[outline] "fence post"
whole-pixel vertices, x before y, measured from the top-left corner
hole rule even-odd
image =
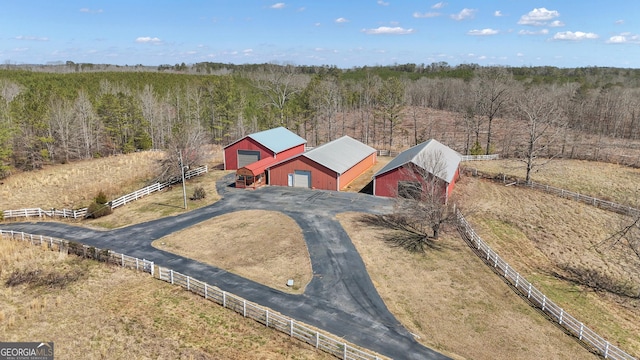
[[[559,324],[562,325],[563,319],[563,314],[564,310],[562,309],[560,309]]]
[[[516,273],[516,277],[515,286],[517,290],[519,283],[519,273]]]
[[[582,340],[584,327],[584,323],[580,323],[579,338],[579,340]]]
[[[125,266],[124,255],[125,254],[121,254],[121,266],[123,267]]]
[[[269,326],[269,313],[268,309],[265,309],[265,324],[268,328]]]
[[[173,270],[170,270],[170,283],[173,284],[174,284],[174,277]]]
[[[529,283],[528,288],[527,298],[530,298],[531,295],[531,291],[532,285],[533,284]]]
[[[207,299],[208,299],[208,286],[206,282],[204,285],[204,298]]]
[[[604,358],[607,359],[608,357],[608,355],[610,344],[607,340],[604,353]]]
[[[154,277],[155,268],[154,263],[154,262],[149,263],[151,264],[151,272],[150,272],[152,277]]]
[[[347,358],[347,345],[345,342],[343,345],[343,360],[346,360]]]
[[[191,291],[190,290],[190,278],[188,275],[186,278],[186,284],[187,290]]]
[[[293,337],[294,321],[293,319],[290,319],[290,336]]]
[[[319,347],[319,333],[320,332],[316,331],[316,341],[315,346],[317,350]]]
[[[223,307],[226,308],[226,291],[224,291],[222,292],[223,302]]]
[[[545,311],[546,303],[546,295],[543,294],[542,310]]]
[[[246,300],[243,299],[243,316],[246,317]]]
[[[140,259],[136,258],[136,270],[139,270],[139,260]]]

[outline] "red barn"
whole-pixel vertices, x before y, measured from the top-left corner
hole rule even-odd
[[[384,167],[374,174],[373,192],[375,196],[396,197],[415,197],[423,193],[430,184],[436,186],[443,201],[447,201],[459,176],[459,165],[461,161],[460,154],[436,140],[432,139],[415,146],[401,153]]]
[[[273,164],[268,170],[269,185],[302,187],[337,191],[341,190],[376,163],[376,150],[348,136],[344,136],[289,159]]]
[[[224,147],[223,152],[225,170],[236,170],[258,161],[270,158],[276,161],[283,160],[304,152],[305,148],[306,140],[283,127],[279,127],[272,129],[263,131],[248,135]]]

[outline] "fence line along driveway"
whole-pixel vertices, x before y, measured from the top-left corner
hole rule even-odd
[[[3,210],[3,219],[27,217],[57,217],[79,219],[84,218],[87,214],[88,208],[74,209],[56,209],[46,210],[39,208],[26,208],[28,209],[8,210]],[[155,183],[126,195],[120,197],[111,201],[107,204],[113,209],[122,206],[158,191],[160,191],[174,184],[181,182],[182,178],[175,178],[163,183]],[[189,179],[203,174],[208,172],[208,167],[205,165],[185,172],[185,179]]]
[[[347,341],[385,356],[401,359],[446,359],[447,357],[421,345],[413,337],[388,310],[376,290],[356,249],[334,214],[349,211],[384,213],[392,210],[392,200],[360,194],[282,187],[268,187],[250,191],[229,188],[234,175],[230,174],[217,183],[222,199],[214,204],[175,216],[108,231],[99,231],[53,222],[0,224],[0,229],[12,230],[61,238],[99,248],[106,248],[135,257],[148,259],[158,265],[197,279],[293,318],[343,338]],[[314,276],[302,295],[287,294],[243,278],[218,268],[154,248],[151,242],[164,236],[226,213],[250,209],[262,209],[282,212],[294,219],[301,228],[309,251]]]

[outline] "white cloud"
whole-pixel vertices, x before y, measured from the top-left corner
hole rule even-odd
[[[281,3],[276,3],[270,6],[270,8],[275,9],[282,9],[286,6],[285,3],[279,2]]]
[[[496,10],[494,13],[495,18],[496,17],[500,17],[504,16],[500,10]]]
[[[606,43],[617,44],[640,44],[640,35],[639,35],[626,32],[610,37],[606,42]]]
[[[382,0],[378,0],[377,3],[379,5],[383,6],[387,6],[391,3],[388,2],[385,2]]]
[[[341,17],[335,20],[336,23],[345,23],[349,22],[349,20],[345,18]]]
[[[432,9],[441,9],[445,7],[446,5],[446,3],[444,2],[439,2],[435,4],[432,7]]]
[[[456,14],[452,14],[451,17],[453,19],[459,21],[467,19],[473,18],[475,14],[478,11],[475,9],[471,9],[465,8]]]
[[[15,37],[16,40],[35,41],[49,41],[49,39],[48,37],[44,37],[26,36],[20,35]]]
[[[559,20],[556,20],[548,24],[548,26],[553,27],[562,27],[566,25],[561,21]]]
[[[82,8],[81,7],[80,12],[89,13],[101,13],[104,11],[101,9],[94,10],[92,9],[86,8]]]
[[[499,31],[494,29],[486,28],[487,29],[477,30],[471,30],[466,34],[470,35],[477,36],[482,36],[495,35],[499,33]]]
[[[617,25],[622,25],[626,22],[624,20],[620,19],[621,20],[616,20],[614,23]]]
[[[161,44],[160,43],[162,42],[159,38],[155,37],[140,37],[136,38],[135,42],[140,43]]]
[[[527,14],[522,16],[518,22],[518,24],[522,25],[543,26],[547,25],[549,21],[554,19],[560,16],[559,12],[555,10],[549,10],[545,8],[535,8]]]
[[[245,55],[249,55],[253,53],[254,50],[249,48],[250,49],[246,49],[242,51]]]
[[[382,26],[377,28],[371,29],[363,29],[362,32],[373,35],[389,34],[396,35],[402,35],[415,33],[413,29],[405,29],[401,27],[388,27]]]
[[[524,57],[525,55],[523,53],[519,52],[515,55],[518,57]]]
[[[435,12],[428,12],[422,13],[418,12],[414,12],[413,15],[414,18],[431,18],[440,16],[442,14]]]
[[[597,39],[598,35],[594,33],[587,33],[579,31],[574,32],[568,31],[564,32],[559,32],[554,35],[553,39],[556,40],[563,40],[576,41],[590,39]]]
[[[520,35],[546,35],[550,32],[549,31],[548,29],[542,29],[538,31],[522,30],[521,30],[517,33]]]

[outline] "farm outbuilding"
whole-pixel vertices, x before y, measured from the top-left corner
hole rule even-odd
[[[223,151],[224,165],[224,170],[237,170],[253,163],[269,158],[275,161],[283,160],[304,152],[305,148],[306,140],[282,126],[248,135],[224,147]]]
[[[302,187],[337,191],[341,190],[376,163],[376,150],[348,136],[344,136],[291,158],[277,163],[268,168],[269,185]]]
[[[408,149],[402,152],[374,175],[373,183],[374,195],[388,197],[417,197],[431,185],[437,186],[443,201],[447,201],[459,176],[459,165],[461,161],[461,154],[435,140],[431,139]]]

